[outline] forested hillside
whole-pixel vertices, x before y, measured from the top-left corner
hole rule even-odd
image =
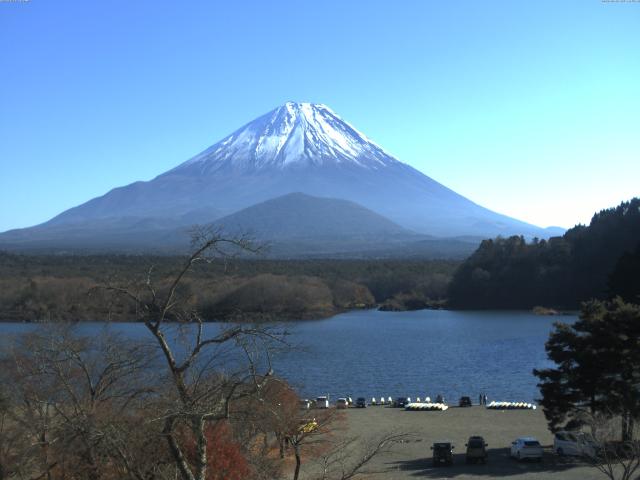
[[[228,263],[220,261],[198,265],[182,283],[180,295],[197,308],[206,319],[251,320],[282,320],[326,317],[351,308],[368,308],[384,303],[388,309],[420,308],[443,301],[449,280],[459,262],[415,260],[257,260],[238,259]],[[58,255],[28,256],[0,253],[0,321],[112,320],[127,321],[134,318],[135,306],[123,298],[93,287],[102,285],[136,286],[142,293],[149,269],[153,265],[152,276],[157,287],[162,289],[182,264],[185,258],[163,256],[100,255],[86,256]]]
[[[483,241],[475,253],[461,265],[455,274],[449,288],[449,304],[455,308],[531,308],[537,305],[568,309],[577,308],[582,301],[594,298],[605,298],[621,294],[629,301],[637,301],[640,247],[640,199],[635,198],[614,208],[604,210],[594,215],[589,226],[578,225],[566,232],[564,236],[543,240],[535,240],[529,243],[517,236]]]

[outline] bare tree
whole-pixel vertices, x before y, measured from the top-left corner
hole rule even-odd
[[[95,480],[107,477],[106,472],[117,472],[118,478],[149,479],[148,471],[141,471],[141,464],[127,461],[133,451],[127,442],[118,444],[118,439],[126,437],[130,429],[133,414],[153,391],[149,388],[148,374],[153,352],[148,347],[105,333],[94,338],[78,337],[69,329],[54,328],[24,335],[14,346],[11,356],[4,360],[3,380],[11,387],[10,420],[14,430],[29,446],[20,450],[13,447],[13,453],[22,452],[22,471],[30,472],[29,478],[86,478]]]
[[[286,441],[293,451],[295,459],[295,467],[292,480],[300,479],[303,456],[310,456],[313,460],[309,475],[318,480],[345,480],[350,479],[362,473],[367,465],[376,457],[389,451],[395,444],[407,440],[412,435],[403,433],[388,433],[366,443],[355,437],[345,437],[343,434],[345,418],[344,413],[333,409],[313,411],[299,410],[299,414],[289,417]]]
[[[0,480],[7,478],[60,480],[67,479],[109,480],[122,478],[136,480],[246,478],[250,471],[245,469],[231,477],[226,477],[228,454],[238,455],[240,450],[228,449],[230,443],[243,449],[242,454],[253,467],[253,478],[274,478],[276,471],[266,450],[260,459],[251,447],[255,434],[235,419],[249,418],[254,413],[246,411],[258,400],[266,405],[276,400],[263,393],[265,385],[275,379],[270,364],[270,344],[282,342],[276,330],[250,325],[207,325],[193,306],[185,280],[192,269],[217,257],[227,260],[239,252],[256,250],[245,238],[224,239],[218,230],[197,234],[195,250],[167,284],[154,285],[152,267],[143,282],[128,286],[110,285],[91,290],[107,302],[117,295],[128,299],[136,318],[151,334],[150,341],[134,342],[115,337],[106,330],[93,338],[79,336],[70,328],[54,328],[25,335],[2,360],[0,385],[5,386],[0,404]],[[246,446],[237,446],[236,437],[246,440]]]
[[[266,345],[280,339],[279,335],[264,327],[237,325],[221,328],[214,326],[208,328],[188,297],[180,291],[182,282],[195,266],[215,258],[228,258],[240,252],[254,252],[258,250],[245,237],[227,238],[219,230],[199,231],[194,237],[194,251],[165,288],[159,288],[154,285],[151,268],[141,289],[107,285],[107,290],[126,296],[135,304],[138,318],[152,335],[162,355],[166,367],[167,389],[158,405],[158,413],[154,421],[162,424],[161,431],[182,480],[206,480],[211,453],[208,449],[207,426],[231,417],[232,405],[241,399],[258,394],[272,374],[268,352]]]
[[[301,470],[304,460],[311,458],[313,475],[318,470],[322,472],[318,479],[327,480],[339,479],[346,480],[361,474],[366,466],[376,457],[390,450],[395,444],[407,440],[412,435],[401,433],[390,433],[368,442],[363,442],[356,438],[348,438],[341,435],[344,428],[345,417],[344,413],[335,409],[307,410],[300,407],[299,398],[287,383],[274,377],[267,382],[260,398],[253,400],[258,406],[246,410],[258,413],[257,422],[264,428],[274,433],[279,447],[281,458],[285,458],[287,452],[292,452],[295,459],[295,465],[293,475],[294,480],[301,478]]]
[[[52,478],[52,471],[59,464],[50,453],[51,447],[55,443],[57,419],[51,404],[51,385],[41,379],[35,382],[28,381],[23,374],[27,371],[32,372],[33,363],[21,360],[19,364],[14,358],[4,357],[0,369],[1,381],[5,388],[2,416],[2,430],[0,434],[0,442],[3,446],[0,463],[4,463],[3,474],[8,478]]]
[[[25,441],[24,435],[16,428],[10,400],[4,389],[0,391],[0,480],[4,480],[18,475],[24,466],[22,455],[26,450],[28,446]]]
[[[631,438],[621,441],[621,429],[628,428],[620,420],[619,416],[612,413],[587,414],[584,423],[590,427],[594,442],[593,449],[586,456],[594,467],[611,480],[629,480],[637,478],[636,474],[640,471],[640,448],[639,432],[638,426],[627,432]]]
[[[317,454],[319,449],[327,446],[331,435],[336,428],[336,423],[343,421],[343,416],[334,409],[318,410],[313,418],[309,418],[309,416],[304,414],[293,417],[288,420],[285,440],[293,449],[295,460],[295,467],[293,480],[298,480],[302,463],[303,452],[311,450],[311,454]]]
[[[320,456],[315,462],[320,466],[321,474],[316,478],[320,480],[347,480],[359,475],[372,472],[364,472],[366,468],[374,458],[390,451],[394,445],[408,440],[412,435],[404,433],[387,433],[375,439],[363,443],[358,437],[343,438],[337,441],[332,442],[331,448]]]

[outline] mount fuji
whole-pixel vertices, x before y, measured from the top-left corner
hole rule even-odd
[[[62,213],[42,225],[0,233],[0,248],[100,248],[121,249],[170,246],[180,243],[178,231],[183,232],[188,225],[218,221],[222,226],[229,217],[237,227],[237,218],[255,218],[255,215],[237,215],[244,209],[267,201],[266,206],[256,210],[282,223],[282,216],[266,214],[265,208],[282,208],[283,202],[267,202],[274,199],[296,193],[314,197],[313,206],[318,210],[318,202],[344,200],[365,212],[369,222],[355,222],[364,230],[348,234],[363,238],[375,232],[376,242],[385,243],[379,232],[393,230],[396,239],[403,233],[414,239],[420,235],[432,237],[489,237],[515,234],[544,238],[560,232],[541,228],[497,213],[478,205],[395,158],[324,105],[289,102],[252,121],[194,157],[149,181],[140,181],[118,188]],[[293,218],[290,225],[274,224],[269,229],[291,232],[297,227]],[[344,214],[349,208],[333,208],[334,220]],[[324,225],[320,224],[313,230],[321,233]],[[373,227],[374,218],[381,223]],[[252,224],[243,224],[250,231]]]

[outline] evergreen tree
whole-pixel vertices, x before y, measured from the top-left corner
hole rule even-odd
[[[626,253],[619,259],[615,268],[609,278],[609,291],[612,296],[621,296],[625,301],[640,304],[640,242],[633,253]]]
[[[622,420],[622,441],[631,440],[635,420],[640,418],[640,306],[624,303],[623,299],[617,298],[610,302],[591,301],[583,304],[579,320],[572,325],[557,323],[546,345],[547,356],[556,364],[555,368],[533,371],[540,380],[538,385],[542,394],[541,402],[551,430],[556,430],[569,421],[574,424],[583,422],[587,415],[601,413],[620,416]]]
[[[567,231],[563,237],[554,237],[546,241],[535,241],[528,243],[521,237],[516,236],[483,241],[479,247],[456,271],[448,290],[450,305],[457,308],[531,308],[537,305],[566,309],[577,309],[581,302],[593,298],[606,299],[610,290],[628,301],[639,302],[637,295],[640,291],[640,254],[629,254],[640,242],[640,198],[635,198],[614,208],[602,211],[594,215],[589,227],[579,225]]]

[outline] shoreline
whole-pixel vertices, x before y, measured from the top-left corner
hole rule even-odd
[[[281,315],[270,313],[247,314],[236,317],[226,317],[218,319],[204,319],[203,323],[227,323],[231,324],[246,323],[286,323],[302,321],[320,321],[340,315],[353,312],[370,311],[383,312],[392,314],[397,313],[425,311],[466,312],[497,312],[506,313],[510,312],[527,313],[542,317],[564,317],[577,316],[580,312],[576,310],[558,310],[553,313],[539,313],[531,309],[516,309],[510,308],[506,309],[492,308],[447,308],[447,306],[435,306],[422,308],[400,309],[383,308],[385,303],[370,306],[353,308],[337,308],[331,311],[309,311],[301,314],[290,312]],[[0,314],[0,324],[61,324],[84,323],[116,323],[120,324],[135,323],[143,323],[139,320],[105,319],[80,319],[70,320],[60,319],[50,320],[24,319],[10,319]],[[171,320],[166,320],[166,323],[176,323]]]

